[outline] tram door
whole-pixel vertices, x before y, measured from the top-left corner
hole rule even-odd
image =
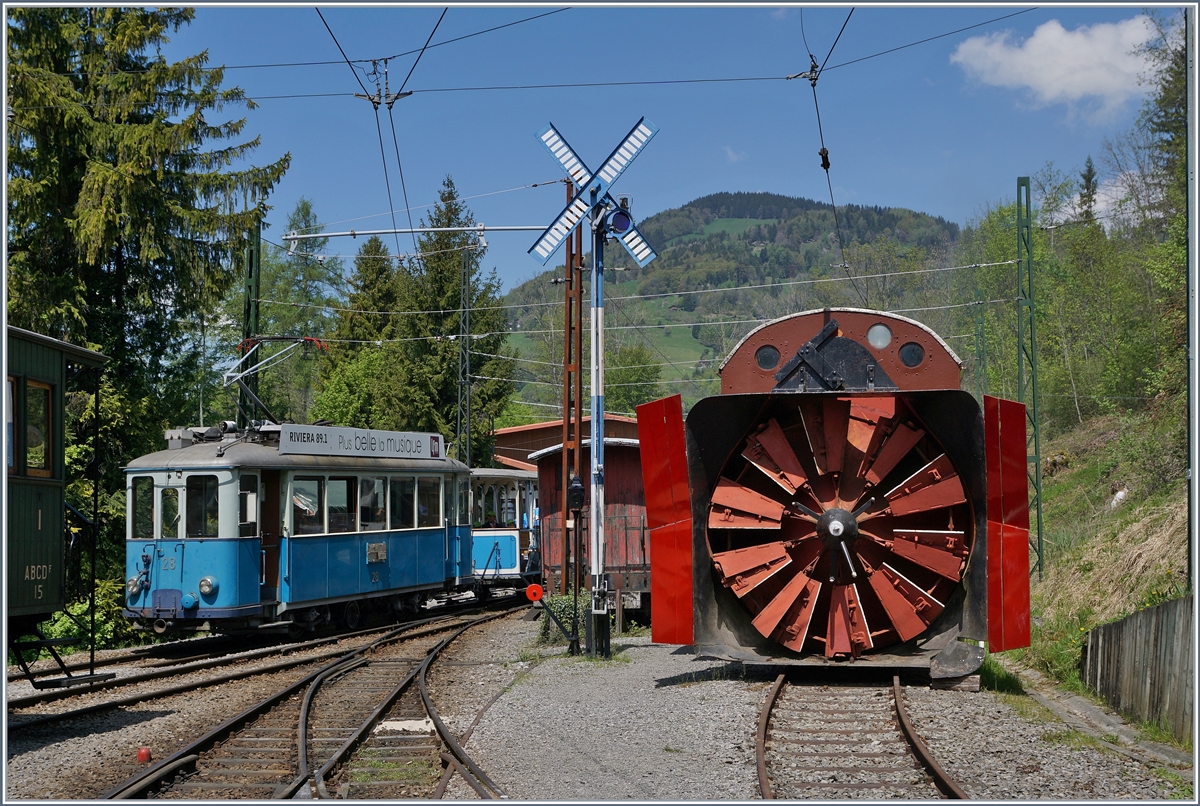
[[[264,469],[262,473],[264,492],[261,504],[261,524],[260,528],[263,568],[261,598],[265,600],[273,600],[277,598],[279,582],[281,520],[280,515],[280,471]]]

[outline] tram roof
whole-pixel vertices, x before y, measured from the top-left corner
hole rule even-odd
[[[464,472],[468,470],[465,464],[447,457],[438,459],[349,456],[329,456],[305,454],[280,454],[276,444],[224,440],[198,443],[185,447],[160,451],[136,458],[125,467],[126,471],[166,471],[208,469],[253,468],[295,470],[361,472]],[[220,456],[216,455],[219,449],[224,453]]]
[[[507,479],[536,481],[538,477],[537,472],[532,470],[523,470],[512,468],[472,468],[471,471],[472,478],[481,479]]]

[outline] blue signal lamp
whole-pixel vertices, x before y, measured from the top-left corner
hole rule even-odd
[[[633,226],[633,220],[631,214],[625,209],[620,208],[611,211],[605,216],[603,224],[606,232],[619,237],[625,235]]]

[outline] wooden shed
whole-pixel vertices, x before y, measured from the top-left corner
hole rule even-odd
[[[610,586],[630,592],[649,592],[649,560],[645,521],[645,509],[639,443],[637,439],[606,435],[604,443],[605,475],[605,569],[610,578]],[[562,446],[560,442],[532,453],[527,458],[537,466],[538,478],[543,566],[548,591],[560,592],[564,551],[562,515]],[[590,467],[590,440],[585,439],[582,446],[585,499],[582,512],[583,530],[582,584],[588,587],[587,558],[588,515],[590,507],[590,480],[586,468]]]

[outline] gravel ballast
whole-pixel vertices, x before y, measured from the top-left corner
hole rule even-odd
[[[444,719],[460,736],[479,718],[464,747],[510,798],[536,800],[745,800],[759,798],[753,743],[758,711],[774,675],[766,670],[698,658],[676,646],[653,644],[648,637],[612,636],[613,660],[567,657],[565,646],[537,646],[538,624],[515,614],[473,630],[451,644],[430,674],[430,688]],[[903,689],[911,719],[944,768],[976,799],[1156,799],[1190,797],[1192,771],[1133,757],[1092,740],[1031,700],[987,692],[943,691],[914,686]],[[89,735],[59,735],[38,729],[14,736],[7,749],[6,798],[88,798],[127,776],[136,746],[157,743],[156,758],[249,702],[254,681],[222,692],[230,701],[177,697],[108,715]],[[476,800],[477,796],[456,775],[446,797]],[[263,687],[280,685],[277,679],[260,681]]]

